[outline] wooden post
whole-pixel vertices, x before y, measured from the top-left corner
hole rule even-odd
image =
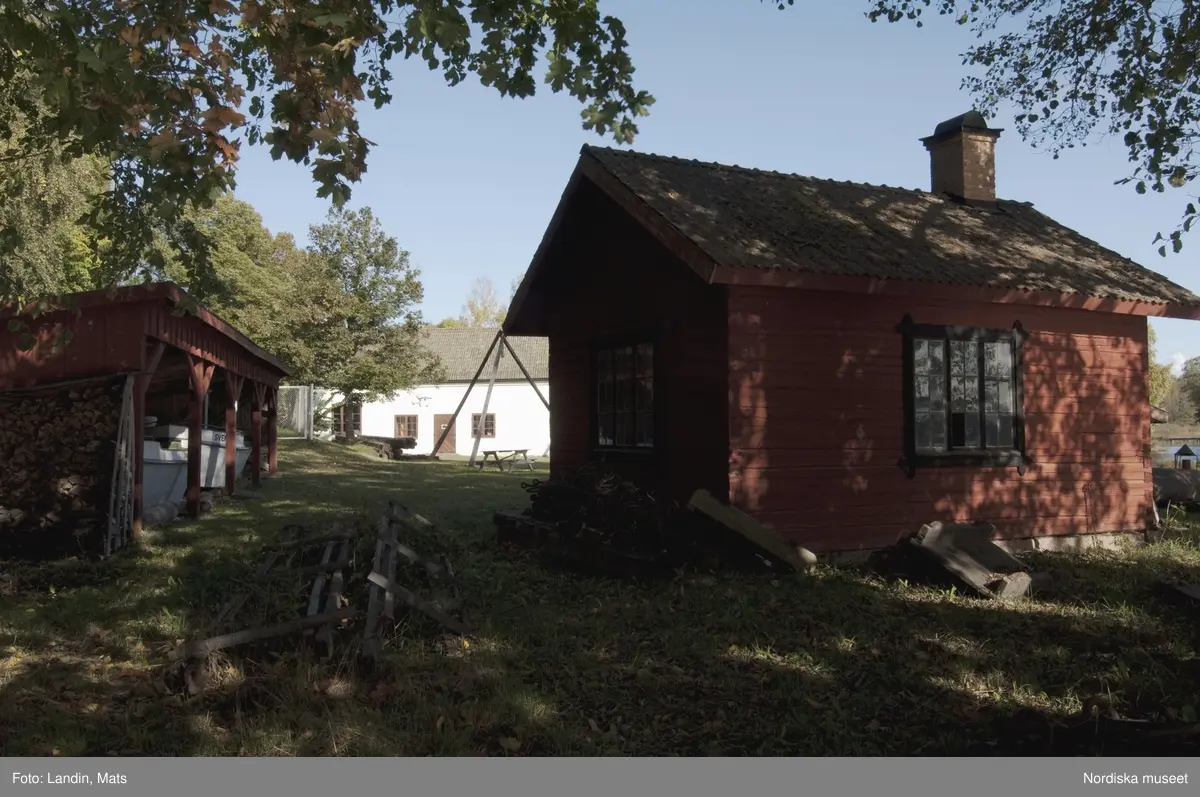
[[[251,447],[252,485],[259,488],[261,482],[262,459],[261,454],[262,408],[265,401],[266,385],[256,382],[253,383],[254,395],[251,416]]]
[[[211,382],[214,366],[190,354],[188,357],[191,392],[189,404],[189,422],[186,505],[188,514],[193,517],[200,517],[200,498],[202,487],[202,464],[203,404]]]
[[[437,440],[431,454],[436,456],[450,430],[454,429],[457,418],[466,402],[468,396],[478,380],[493,350],[498,344],[503,334],[502,330],[498,330],[497,334],[475,373],[449,422]]]
[[[277,472],[277,449],[278,417],[277,407],[278,397],[278,387],[268,387],[267,424],[268,466],[268,476],[275,476]]]
[[[236,460],[237,450],[237,408],[243,385],[243,377],[232,373],[227,369],[225,373],[226,397],[225,422],[225,431],[226,437],[224,449],[225,457],[225,492],[230,495],[234,494],[237,476]]]
[[[533,379],[509,342],[506,335],[503,339],[504,345],[507,349],[518,367],[548,411],[551,409],[548,400],[543,396],[534,379]]]
[[[498,369],[503,352],[503,347],[496,346],[493,363],[493,367],[479,420],[474,431],[474,436],[472,452],[469,462],[469,466],[474,466],[479,448],[490,400],[498,373]]]
[[[133,455],[134,463],[133,504],[131,522],[131,536],[135,539],[141,536],[144,507],[144,452],[143,441],[145,434],[145,401],[147,389],[164,353],[165,343],[158,341],[148,347],[145,352],[142,369],[135,377],[133,389]]]

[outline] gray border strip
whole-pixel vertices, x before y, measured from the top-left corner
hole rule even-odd
[[[597,797],[625,794],[690,797],[786,796],[857,797],[866,794],[913,793],[928,797],[1010,797],[1014,794],[1111,797],[1197,794],[1200,759],[1007,758],[887,759],[783,758],[734,759],[436,758],[405,759],[287,758],[259,759],[151,758],[13,758],[0,784],[0,795],[18,797],[91,794],[130,797],[203,797],[246,794],[262,797],[362,793],[457,797],[468,794]],[[1163,784],[1143,780],[1147,777],[1173,776],[1176,782]],[[53,783],[55,777],[74,777],[78,782]]]

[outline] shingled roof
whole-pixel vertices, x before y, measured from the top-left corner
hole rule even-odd
[[[469,383],[479,367],[497,333],[496,328],[460,327],[428,327],[425,331],[424,346],[441,360],[446,375],[443,383]],[[508,341],[531,376],[536,380],[548,380],[548,339],[536,337],[509,337]],[[497,377],[499,381],[524,381],[524,376],[506,349],[501,358]],[[480,376],[481,381],[491,378],[490,361]]]
[[[719,265],[732,268],[773,269],[833,276],[851,276],[1059,293],[1161,304],[1200,306],[1200,298],[1183,287],[1056,222],[1026,203],[1001,200],[993,207],[977,207],[924,191],[830,180],[591,146],[582,151]]]

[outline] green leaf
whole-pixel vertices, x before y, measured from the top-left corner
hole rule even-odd
[[[11,318],[7,324],[7,330],[10,332],[18,332],[25,328],[24,322],[17,318]]]
[[[92,71],[98,74],[102,74],[106,69],[106,65],[98,54],[92,50],[88,49],[81,49],[77,56],[78,62]]]
[[[313,17],[313,21],[320,25],[340,28],[348,25],[352,18],[349,14],[343,13],[323,13]]]

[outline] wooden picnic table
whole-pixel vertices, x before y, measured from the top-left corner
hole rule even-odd
[[[498,470],[510,472],[517,466],[523,466],[532,472],[534,470],[532,462],[528,458],[528,449],[513,449],[509,450],[485,450],[481,452],[482,457],[477,464],[482,471],[489,460],[495,463]]]

